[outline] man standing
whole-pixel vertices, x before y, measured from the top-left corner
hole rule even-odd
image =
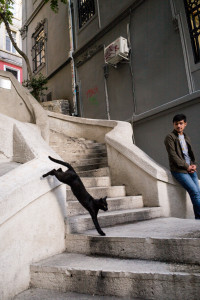
[[[173,117],[173,125],[174,129],[173,132],[167,135],[164,142],[168,153],[170,168],[171,172],[174,177],[188,192],[190,196],[193,206],[195,217],[195,219],[200,219],[200,190],[198,178],[196,170],[196,166],[195,159],[190,140],[188,136],[184,132],[184,130],[187,125],[186,116],[182,114],[179,114]]]

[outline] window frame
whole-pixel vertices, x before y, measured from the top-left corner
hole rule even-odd
[[[17,79],[20,83],[21,81],[20,70],[16,68],[6,65],[4,65],[4,71],[8,71],[6,70],[9,69],[17,72]]]
[[[35,31],[32,35],[32,51],[31,49],[32,55],[32,59],[33,73],[38,73],[46,64],[46,53],[47,29],[47,19],[45,19],[39,23],[35,29]],[[38,66],[37,61],[37,60],[38,56],[40,62]],[[41,37],[39,37],[41,33],[42,32],[43,32],[43,36]],[[41,54],[44,50],[44,53],[41,57]],[[41,43],[42,43],[42,48],[41,46],[40,42]],[[38,36],[39,38],[37,42],[37,40]],[[38,50],[39,48],[39,52]]]
[[[199,3],[196,9],[198,13],[195,15],[191,21],[192,10],[190,14],[190,11],[188,5],[189,5],[188,0],[184,0],[184,5],[186,16],[189,33],[191,44],[193,55],[194,60],[194,64],[196,64],[200,63],[200,0]],[[199,20],[199,24],[197,28],[192,28],[192,21],[193,19],[193,21],[195,25],[194,27],[196,26],[195,19],[197,16]],[[195,32],[196,30],[196,34]]]
[[[78,18],[78,30],[81,31],[86,26],[96,17],[97,13],[97,9],[96,0],[77,0],[77,4]],[[86,1],[90,2],[89,1],[93,2],[94,11],[93,15],[91,15],[83,24],[81,23],[80,25],[80,1],[84,1],[88,2]]]
[[[10,53],[15,54],[17,53],[16,49],[14,47],[8,34],[6,30],[5,39],[5,50]],[[17,32],[13,30],[10,31],[13,33],[15,33],[15,37],[13,37],[17,45]],[[10,46],[10,50],[7,49],[7,39],[9,39]]]

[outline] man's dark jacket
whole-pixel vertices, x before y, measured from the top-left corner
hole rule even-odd
[[[170,170],[174,172],[187,173],[188,173],[187,170],[189,166],[186,162],[184,156],[178,136],[178,134],[176,130],[173,131],[173,132],[167,135],[164,142],[168,153],[169,160]],[[194,155],[189,137],[184,133],[185,140],[187,144],[188,148],[188,153],[191,160],[191,164],[196,164]]]

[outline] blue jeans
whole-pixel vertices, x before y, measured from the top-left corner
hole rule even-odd
[[[172,174],[179,183],[186,189],[190,196],[193,206],[194,213],[195,215],[195,219],[200,219],[200,189],[199,184],[198,177],[196,172],[192,173],[187,173],[171,172]]]

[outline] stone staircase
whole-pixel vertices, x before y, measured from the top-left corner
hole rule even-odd
[[[108,203],[109,211],[105,212],[99,211],[98,219],[102,227],[114,226],[120,224],[144,220],[153,218],[160,217],[160,207],[149,208],[143,207],[143,201],[142,196],[126,196],[126,191],[125,186],[111,186],[111,182],[109,172],[106,149],[105,145],[92,141],[81,138],[77,138],[67,137],[61,134],[51,131],[50,142],[51,147],[60,155],[62,159],[70,163],[78,173],[86,187],[88,192],[95,198],[108,196]],[[84,208],[79,203],[68,186],[66,191],[67,205],[67,213],[68,215],[66,229],[67,233],[79,233],[93,228],[94,226],[90,216]]]
[[[185,220],[174,218],[162,218],[160,207],[144,207],[142,195],[127,196],[125,186],[111,186],[107,163],[105,146],[91,141],[66,137],[52,132],[50,142],[53,149],[65,160],[73,165],[81,177],[89,193],[97,198],[108,195],[108,211],[99,213],[98,220],[106,235],[105,237],[99,236],[95,229],[90,217],[76,199],[68,187],[67,192],[66,252],[32,264],[30,268],[31,276],[31,289],[19,295],[15,299],[19,300],[26,299],[89,299],[117,299],[118,297],[126,299],[178,299],[185,300],[192,299],[196,300],[200,298],[200,233],[198,220]]]

